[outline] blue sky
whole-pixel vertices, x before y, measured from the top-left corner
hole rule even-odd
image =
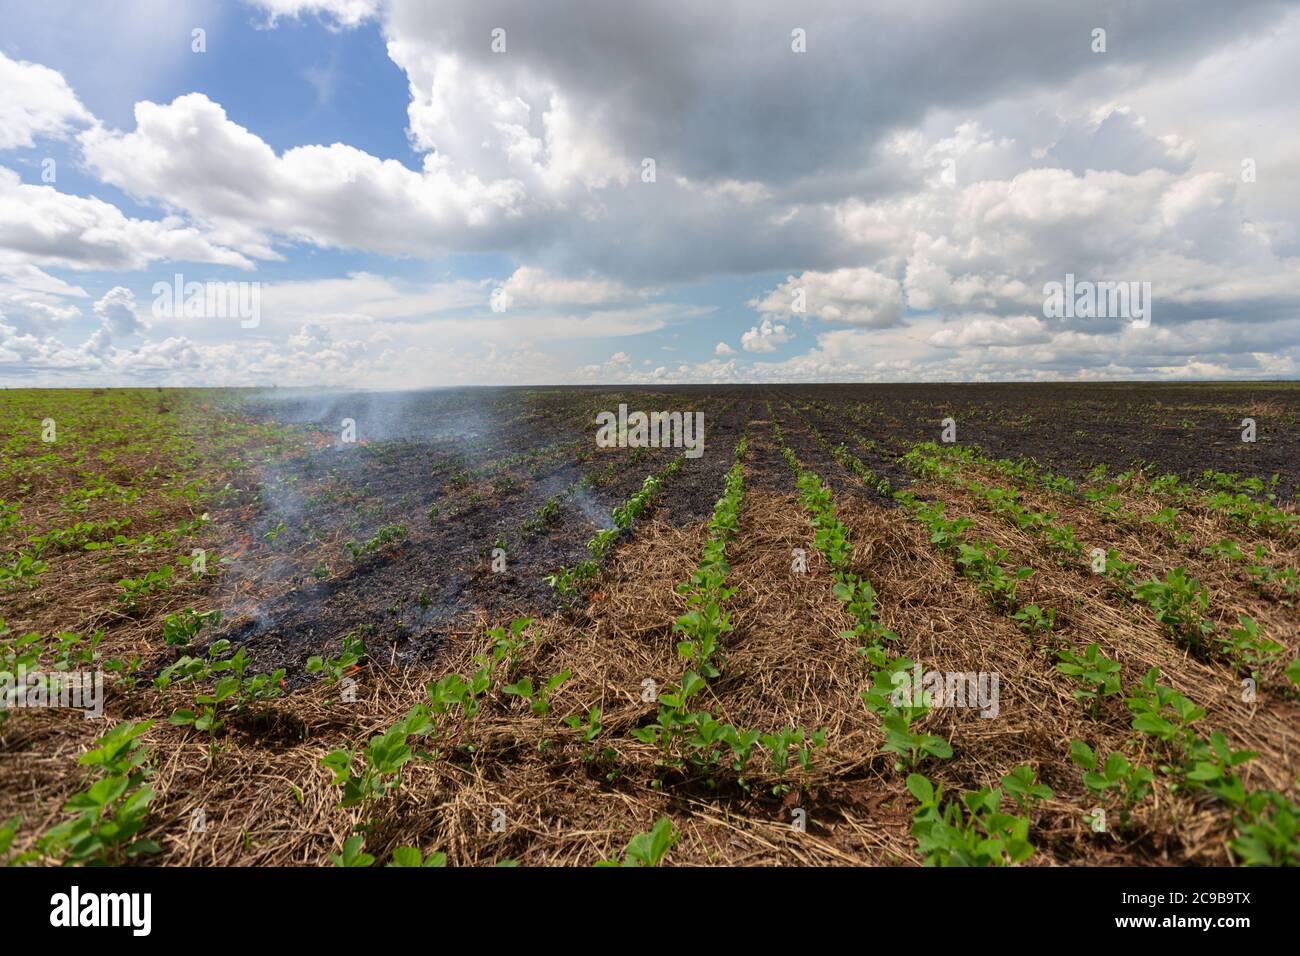
[[[4,384],[321,384],[375,387],[532,382],[1067,379],[1295,377],[1300,367],[1300,141],[1291,92],[1300,84],[1300,18],[1294,3],[1097,4],[1085,11],[1010,0],[985,5],[919,2],[904,10],[854,12],[832,3],[719,5],[702,11],[685,2],[633,8],[577,0],[546,5],[490,0],[432,5],[406,0],[139,0],[115,5],[5,0],[0,59],[0,381]],[[1122,313],[1062,320],[1043,313],[1043,286],[1066,276],[1151,287],[1154,319],[1148,326]],[[255,283],[258,315],[252,326],[208,303],[196,315],[160,315],[154,286],[180,273],[186,283]],[[205,52],[192,51],[194,29],[204,30]]]

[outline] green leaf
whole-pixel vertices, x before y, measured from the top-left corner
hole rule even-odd
[[[908,789],[917,800],[923,804],[930,804],[935,796],[933,786],[926,776],[914,773],[907,776],[906,783]]]
[[[1119,752],[1112,752],[1107,758],[1103,769],[1103,773],[1106,778],[1110,780],[1116,780],[1128,772],[1130,765],[1128,760]]]
[[[422,863],[422,857],[418,848],[410,847],[399,847],[394,850],[388,867],[420,867]]]

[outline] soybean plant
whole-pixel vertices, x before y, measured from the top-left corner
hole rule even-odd
[[[119,723],[96,741],[95,748],[80,756],[77,763],[95,768],[93,783],[64,802],[63,811],[73,816],[50,829],[37,843],[42,856],[62,859],[64,863],[95,863],[119,865],[126,859],[162,850],[154,840],[137,837],[147,821],[147,809],[154,796],[154,791],[143,783],[151,772],[148,765],[152,753],[139,738],[152,726],[152,721]]]
[[[1154,776],[1150,770],[1133,763],[1124,755],[1117,751],[1110,753],[1104,761],[1082,740],[1071,740],[1070,755],[1073,762],[1084,769],[1083,783],[1094,797],[1105,802],[1118,803],[1120,828],[1126,828],[1130,822],[1133,808],[1152,792]]]
[[[944,800],[943,786],[936,787],[924,775],[913,773],[907,777],[907,788],[919,802],[912,829],[926,866],[1001,866],[1022,862],[1032,856],[1034,849],[1028,838],[1030,822],[1028,817],[1002,812],[1003,788],[985,788],[962,794],[960,799]],[[1035,783],[1032,771],[1023,765],[1001,779],[1004,788],[1012,794],[1025,812],[1031,811],[1035,803],[1052,795],[1050,788]]]
[[[616,860],[603,860],[596,863],[597,867],[658,867],[671,846],[680,838],[669,817],[661,817],[649,833],[637,833],[626,846],[622,863]]]
[[[1121,693],[1120,677],[1121,665],[1101,655],[1099,645],[1091,642],[1082,655],[1078,655],[1068,648],[1063,648],[1056,653],[1062,662],[1057,665],[1057,670],[1068,676],[1075,677],[1082,686],[1074,690],[1075,699],[1089,702],[1093,718],[1097,718],[1099,699]]]
[[[343,787],[343,796],[339,806],[345,808],[364,804],[369,805],[401,787],[402,770],[416,755],[409,742],[412,736],[427,736],[433,728],[429,708],[424,705],[416,705],[399,721],[383,733],[373,736],[358,755],[344,749],[334,750],[321,759],[321,764],[333,773],[332,785]]]

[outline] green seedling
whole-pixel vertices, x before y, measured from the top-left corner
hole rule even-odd
[[[700,597],[698,604],[685,614],[677,617],[672,630],[686,635],[686,639],[677,643],[677,650],[680,656],[693,663],[705,677],[711,679],[720,675],[721,671],[712,661],[719,648],[721,636],[732,629],[727,612],[721,610],[719,602]],[[730,594],[731,590],[724,592]]]
[[[9,867],[23,866],[40,859],[40,851],[33,850],[22,853],[12,853],[12,847],[23,819],[20,815],[16,815],[0,823],[0,866]]]
[[[416,756],[409,742],[412,736],[427,736],[433,729],[429,707],[417,704],[399,721],[383,733],[372,737],[358,755],[343,749],[333,751],[321,759],[321,764],[333,774],[332,785],[342,787],[343,793],[339,806],[345,808],[364,804],[368,806],[401,787],[403,767]]]
[[[707,687],[707,681],[700,674],[688,669],[683,675],[681,685],[670,685],[658,697],[659,709],[656,721],[643,727],[633,728],[630,732],[633,737],[643,742],[662,746],[666,752],[685,717],[688,701]]]
[[[202,732],[214,733],[226,722],[221,713],[223,703],[234,714],[243,713],[263,701],[279,697],[283,691],[285,671],[282,667],[271,673],[248,673],[249,661],[246,649],[242,647],[230,658],[221,657],[230,647],[229,641],[221,640],[210,645],[207,660],[185,656],[163,670],[153,683],[164,692],[175,682],[195,682],[215,677],[211,691],[198,693],[194,698],[197,708],[183,708],[173,712],[168,722],[177,726],[191,726]]]
[[[1132,574],[1137,568],[1137,563],[1122,560],[1117,549],[1112,548],[1107,550],[1105,562],[1105,573],[1108,579],[1113,580],[1127,590],[1132,590]]]
[[[163,630],[164,641],[169,646],[185,647],[191,644],[192,640],[205,625],[217,626],[220,622],[220,612],[216,609],[205,612],[198,612],[188,608],[181,611],[168,614],[164,621]]]
[[[317,655],[308,658],[306,668],[307,674],[323,674],[326,681],[331,684],[337,683],[348,672],[358,668],[360,662],[366,658],[367,653],[364,641],[353,632],[344,636],[341,651],[338,657],[332,658]]]
[[[562,568],[557,572],[545,577],[545,583],[561,598],[564,603],[569,604],[580,594],[580,583],[594,579],[599,568],[595,561],[585,561],[571,568]]]
[[[1235,806],[1243,805],[1247,797],[1243,781],[1231,769],[1259,756],[1255,751],[1235,751],[1228,745],[1225,735],[1218,731],[1214,731],[1207,742],[1197,737],[1189,741],[1186,751],[1188,764],[1184,769],[1184,779],[1190,787],[1206,789],[1220,799]]]
[[[1051,633],[1055,625],[1056,613],[1055,608],[1049,608],[1044,611],[1039,605],[1031,603],[1020,607],[1011,617],[1021,629],[1032,633],[1041,632]]]
[[[1229,629],[1227,636],[1219,636],[1219,642],[1225,654],[1240,668],[1250,673],[1257,679],[1261,670],[1280,658],[1287,648],[1280,643],[1266,638],[1260,634],[1257,623],[1249,616],[1240,613],[1238,617],[1239,627]]]
[[[48,569],[48,565],[31,554],[19,552],[9,564],[0,564],[0,584],[7,588],[34,587],[38,577]]]
[[[364,836],[360,833],[345,839],[341,854],[330,854],[331,861],[335,867],[371,867],[375,861],[374,856],[364,851]]]
[[[784,777],[789,768],[790,752],[794,748],[800,765],[806,772],[811,766],[813,748],[825,746],[826,735],[824,730],[818,730],[808,733],[801,727],[788,727],[776,733],[765,733],[758,736],[759,743],[769,751],[771,770],[779,777]],[[778,795],[787,788],[778,787],[773,790]]]
[[[571,676],[571,671],[566,670],[552,676],[543,684],[535,688],[528,677],[503,687],[502,691],[507,694],[517,696],[529,703],[531,712],[536,716],[545,718],[550,708],[550,696],[559,686]]]
[[[343,545],[354,560],[358,560],[387,546],[404,540],[407,535],[407,527],[403,524],[390,524],[381,526],[371,538],[363,544],[359,544],[354,540],[350,539]]]
[[[1154,513],[1143,517],[1143,522],[1152,524],[1163,530],[1169,531],[1176,527],[1179,513],[1179,508],[1167,506]]]
[[[1003,813],[1001,807],[1003,794],[999,788],[986,788],[963,794],[960,799],[944,800],[943,786],[936,787],[923,775],[912,773],[907,778],[907,787],[920,804],[914,814],[912,831],[926,866],[1001,866],[1023,862],[1033,855],[1034,849],[1028,838],[1030,822],[1027,817]]]
[[[172,565],[166,565],[156,571],[150,572],[142,577],[133,579],[127,577],[117,582],[123,593],[119,597],[119,601],[132,611],[137,609],[142,600],[172,586],[176,574]]]
[[[93,783],[66,801],[62,810],[72,818],[54,826],[37,843],[41,856],[59,859],[66,865],[92,863],[120,865],[124,860],[145,854],[162,852],[156,841],[137,836],[147,823],[148,805],[154,797],[153,789],[143,784],[150,772],[148,764],[152,754],[140,739],[152,725],[152,721],[119,723],[95,742],[95,748],[77,758],[79,764],[94,768]]]
[[[882,717],[882,727],[885,732],[885,740],[881,747],[882,751],[896,754],[903,759],[895,768],[914,770],[927,757],[950,759],[953,753],[951,744],[944,738],[912,730],[914,718],[911,712],[918,708],[897,708]]]
[[[1300,866],[1300,808],[1276,791],[1259,791],[1248,796],[1234,821],[1236,836],[1228,842],[1232,851],[1246,866]]]
[[[443,868],[447,865],[445,852],[435,851],[422,857],[420,850],[414,847],[399,847],[394,850],[390,861],[386,867],[408,867]]]
[[[1082,547],[1077,540],[1073,528],[1068,525],[1049,525],[1044,528],[1044,533],[1050,547],[1076,556],[1082,552]]]
[[[1070,754],[1072,761],[1084,770],[1083,783],[1095,798],[1110,803],[1119,802],[1121,828],[1127,827],[1134,807],[1152,793],[1154,776],[1150,769],[1133,764],[1128,758],[1118,751],[1113,752],[1102,762],[1090,746],[1078,739],[1070,741]]]
[[[1113,661],[1101,655],[1099,644],[1090,643],[1081,656],[1069,648],[1063,648],[1056,652],[1061,661],[1057,666],[1058,671],[1077,680],[1082,686],[1074,689],[1075,699],[1088,702],[1093,719],[1097,717],[1100,698],[1121,694],[1120,673],[1122,668],[1119,662]]]
[[[1237,542],[1230,539],[1222,539],[1215,544],[1203,548],[1201,553],[1221,559],[1235,561],[1246,561],[1246,556]]]
[[[1027,765],[1019,765],[1008,774],[1001,781],[1006,792],[1011,795],[1023,812],[1030,812],[1039,802],[1052,799],[1053,792],[1049,786],[1036,782],[1034,771]]]
[[[679,838],[670,818],[664,817],[658,820],[650,832],[636,834],[628,844],[624,852],[624,859],[621,863],[615,860],[600,861],[596,865],[602,867],[655,867],[659,866],[667,852]]]
[[[527,519],[522,523],[521,528],[525,535],[529,537],[536,535],[559,520],[561,514],[562,496],[556,495],[547,500],[534,514],[531,518]]]
[[[597,531],[587,544],[587,548],[593,559],[600,561],[621,533],[622,528],[612,527]]]
[[[581,716],[573,715],[566,717],[563,722],[572,729],[582,731],[583,741],[592,742],[602,732],[601,715],[601,710],[599,706],[592,706],[587,713],[585,722]]]
[[[1019,567],[1009,575],[1000,565],[1008,558],[1008,551],[997,546],[961,542],[958,546],[957,563],[965,575],[974,579],[980,591],[997,607],[1007,609],[1016,607],[1016,593],[1019,583],[1033,574],[1033,568]]]
[[[1190,725],[1204,717],[1205,712],[1181,694],[1157,683],[1160,675],[1159,667],[1153,667],[1142,679],[1138,692],[1133,696],[1126,699],[1125,703],[1133,717],[1132,724],[1133,729],[1162,741],[1184,747],[1189,737],[1194,735]]]
[[[1196,579],[1187,577],[1185,568],[1177,567],[1168,572],[1164,581],[1153,578],[1134,589],[1134,597],[1149,604],[1154,611],[1157,619],[1168,628],[1175,637],[1183,640],[1194,648],[1200,648],[1215,629],[1213,622],[1205,617],[1209,602],[1209,594]]]

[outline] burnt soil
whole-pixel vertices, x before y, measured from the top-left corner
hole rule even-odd
[[[281,422],[318,429],[314,452],[262,475],[263,503],[233,570],[221,636],[246,649],[259,668],[287,667],[289,683],[300,682],[306,657],[338,649],[345,634],[360,634],[374,657],[401,664],[430,659],[459,618],[479,611],[494,619],[556,612],[562,605],[545,578],[590,558],[586,545],[597,529],[612,526],[612,510],[640,490],[643,482],[682,454],[681,448],[600,449],[594,443],[594,412],[630,399],[630,410],[701,410],[705,413],[707,448],[668,479],[644,516],[689,526],[710,516],[752,404],[744,397],[656,392],[636,393],[522,390],[260,399],[254,412]],[[404,526],[405,538],[355,558],[328,545],[335,541],[366,542],[384,527]],[[348,417],[356,423],[356,444],[339,443],[326,429]],[[505,571],[493,571],[493,549],[504,543]],[[559,510],[547,521],[537,513],[553,498]],[[256,600],[273,583],[271,600]],[[311,573],[323,560],[330,573]],[[265,538],[284,523],[272,544]]]

